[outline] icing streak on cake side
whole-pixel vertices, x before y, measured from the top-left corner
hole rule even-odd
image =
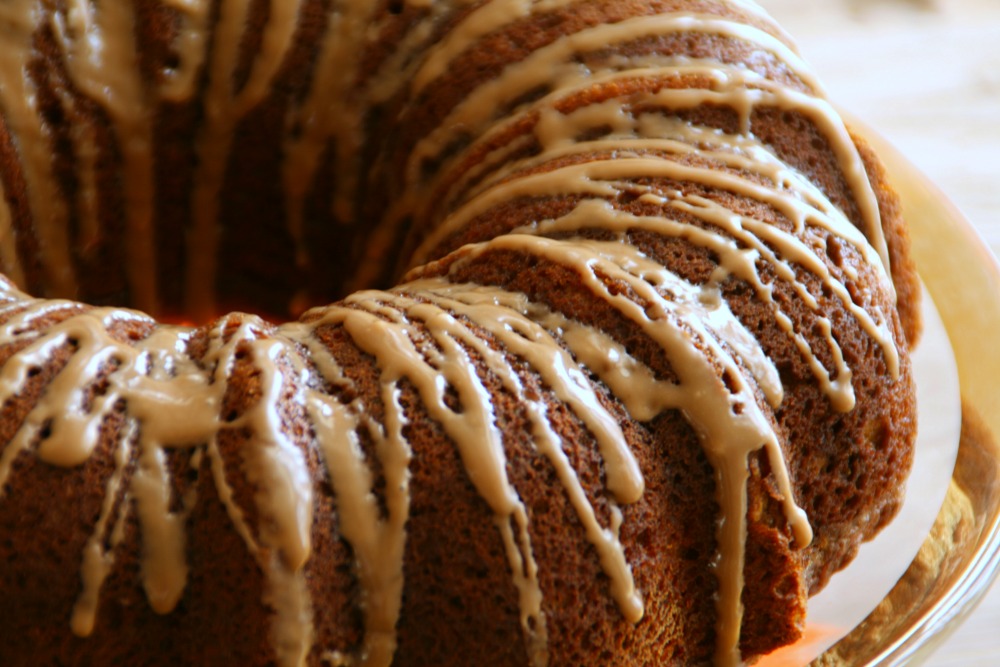
[[[286,434],[278,406],[290,384],[305,405],[341,511],[341,532],[355,552],[367,600],[363,649],[364,664],[389,664],[401,595],[410,449],[402,432],[406,417],[396,398],[402,380],[412,382],[429,413],[455,444],[474,486],[495,514],[519,592],[522,619],[536,664],[545,664],[545,621],[525,508],[505,473],[503,435],[496,427],[491,395],[479,376],[484,365],[528,410],[535,446],[555,469],[602,564],[623,616],[637,623],[644,609],[617,535],[620,510],[606,526],[597,517],[546,414],[545,403],[530,400],[509,358],[516,355],[582,421],[598,442],[611,506],[638,501],[643,491],[642,476],[616,420],[603,407],[573,357],[586,357],[609,387],[621,382],[615,357],[628,355],[610,340],[510,292],[428,278],[391,292],[362,292],[340,305],[309,312],[304,322],[274,327],[250,316],[230,316],[204,331],[206,347],[195,359],[191,350],[194,330],[157,326],[133,311],[81,308],[73,303],[31,300],[10,287],[2,341],[21,348],[3,367],[3,400],[20,394],[33,371],[51,362],[56,349],[69,345],[73,355],[3,451],[0,482],[6,481],[14,458],[40,440],[35,453],[44,462],[60,466],[81,465],[97,445],[102,422],[119,400],[127,404],[130,424],[121,433],[119,467],[133,455],[139,465],[125,489],[120,468],[108,481],[108,499],[124,493],[134,504],[144,542],[143,583],[152,608],[169,614],[184,592],[187,567],[184,551],[186,506],[199,500],[189,496],[180,510],[169,511],[171,482],[163,459],[165,449],[196,448],[206,457],[235,528],[268,576],[265,594],[278,601],[274,630],[280,662],[301,663],[310,648],[312,606],[300,577],[310,549],[312,493],[304,456]],[[748,450],[766,446],[777,470],[783,468],[777,441],[748,384],[725,387],[715,364],[737,377],[753,366],[776,399],[781,397],[775,371],[748,333],[720,301],[705,306],[699,289],[678,281],[618,243],[592,248],[531,237],[505,236],[502,244],[573,265],[578,270],[625,271],[639,293],[657,303],[652,313],[625,299],[618,305],[668,350],[682,380],[676,384],[661,381],[635,365],[643,385],[618,394],[630,413],[651,418],[665,409],[683,409],[702,433],[723,476],[746,477]],[[350,382],[317,338],[317,329],[339,327],[377,364],[387,413],[372,434],[388,490],[384,519],[372,502],[372,473],[357,447],[357,430],[365,427],[364,407],[340,402],[321,388]],[[82,589],[72,614],[73,632],[85,636],[93,629],[102,581],[114,563],[114,549],[100,545],[110,515],[102,514],[83,554]],[[234,418],[221,410],[236,356],[247,355],[262,375],[262,395],[250,411]],[[737,520],[721,537],[720,567],[732,578],[721,583],[723,605],[737,627],[743,526]],[[217,441],[221,429],[246,428],[255,434],[241,455],[241,471],[228,472]],[[258,489],[255,511],[264,523],[251,526],[226,481],[230,474],[246,475]],[[115,329],[132,325],[151,327],[146,338],[115,337]],[[807,543],[809,526],[789,500],[788,517]],[[738,480],[728,490],[737,517],[746,511]],[[105,388],[96,400],[86,401],[83,394],[104,374]],[[677,291],[670,299],[654,288],[656,272]],[[46,316],[61,320],[39,333],[31,324]],[[792,499],[786,473],[782,473],[785,497]],[[615,298],[595,284],[595,297]],[[444,390],[454,390],[457,403],[450,406]]]
[[[355,0],[118,2],[11,0],[0,7],[0,262],[11,281],[0,284],[0,530],[22,530],[36,517],[74,569],[61,597],[35,604],[59,641],[24,640],[60,659],[141,660],[144,636],[160,637],[168,659],[281,665],[500,664],[738,664],[794,639],[804,623],[804,601],[897,511],[914,436],[913,387],[906,353],[914,279],[891,196],[785,35],[752,1],[510,0],[384,3]],[[45,523],[51,501],[34,481],[50,468],[68,480],[56,498],[86,516],[65,528]],[[221,306],[256,301],[263,312],[295,312],[300,319],[279,325],[239,312],[215,318]],[[162,325],[146,313],[183,314],[201,326]],[[14,555],[19,582],[38,575],[34,558]],[[364,289],[329,305],[339,289],[345,284]],[[217,604],[220,630],[199,615]]]

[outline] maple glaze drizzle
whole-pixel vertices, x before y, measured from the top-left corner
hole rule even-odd
[[[280,665],[303,665],[315,641],[304,569],[311,552],[313,489],[303,444],[287,431],[279,407],[290,390],[304,406],[337,500],[341,532],[357,560],[365,629],[361,647],[321,647],[338,665],[390,665],[402,599],[411,456],[399,394],[403,380],[414,386],[428,413],[453,441],[470,479],[494,514],[518,597],[525,642],[533,666],[548,663],[548,633],[527,511],[507,473],[503,441],[481,373],[488,372],[525,406],[535,446],[552,466],[607,577],[611,594],[626,620],[641,620],[644,606],[619,538],[621,507],[640,500],[643,478],[618,423],[598,399],[589,373],[611,390],[631,417],[645,423],[668,409],[684,411],[718,474],[719,528],[718,664],[738,664],[749,454],[762,448],[768,456],[796,545],[808,545],[812,531],[796,501],[769,413],[783,400],[778,372],[720,295],[730,276],[746,282],[773,312],[837,410],[853,407],[852,374],[827,321],[820,318],[830,369],[776,301],[759,271],[765,265],[817,314],[820,306],[798,277],[802,270],[818,280],[876,342],[893,374],[900,362],[878,294],[856,300],[848,286],[857,269],[829,266],[817,230],[848,244],[884,283],[875,289],[891,295],[888,260],[875,196],[850,135],[781,31],[749,0],[730,1],[769,29],[707,15],[677,14],[636,17],[558,37],[474,88],[417,143],[403,168],[403,186],[365,251],[378,260],[409,220],[423,220],[410,263],[433,261],[438,246],[501,203],[545,195],[573,198],[571,211],[553,220],[521,220],[512,233],[458,250],[449,272],[498,249],[528,255],[572,270],[595,299],[609,304],[659,346],[680,379],[665,383],[602,331],[499,287],[459,284],[421,268],[395,290],[362,292],[276,328],[253,316],[231,314],[199,329],[159,325],[136,311],[33,299],[4,283],[0,345],[24,345],[0,368],[0,402],[19,395],[33,370],[69,350],[69,359],[0,454],[0,498],[16,457],[40,440],[36,456],[56,466],[84,465],[102,437],[101,423],[120,400],[128,409],[100,517],[81,557],[81,591],[71,617],[72,632],[85,637],[94,627],[103,580],[112,569],[124,519],[113,512],[113,499],[123,494],[133,502],[143,538],[143,584],[152,609],[169,614],[183,595],[187,577],[184,522],[197,500],[192,491],[171,511],[167,450],[188,450],[194,466],[206,462],[237,533],[266,576],[265,602],[275,610],[271,639]],[[236,125],[268,95],[295,36],[301,2],[272,2],[268,24],[242,87],[232,84],[250,2],[222,0],[213,24],[205,1],[169,0],[180,21],[175,65],[152,83],[139,78],[131,4],[76,1],[50,19],[74,86],[106,111],[122,152],[129,284],[138,308],[155,311],[159,298],[152,226],[155,186],[151,136],[157,103],[189,99],[205,77],[205,118],[195,142],[198,161],[185,288],[195,320],[212,311],[218,237],[216,218]],[[332,141],[342,165],[355,165],[365,144],[363,116],[370,105],[427,89],[486,35],[532,15],[572,6],[572,0],[492,0],[468,11],[435,43],[429,42],[435,23],[466,7],[464,2],[409,3],[424,12],[360,91],[350,62],[383,18],[364,0],[331,2],[310,88],[289,112],[282,168],[287,223],[300,266],[322,259],[304,242],[304,201],[326,145]],[[39,17],[31,0],[12,0],[0,8],[0,103],[21,162],[43,270],[55,287],[72,297],[75,287],[67,225],[70,205],[60,196],[49,155],[49,137],[24,70]],[[855,221],[753,134],[753,114],[764,107],[795,113],[809,120],[828,143],[859,211]],[[510,354],[524,362],[593,436],[604,465],[612,521],[602,525],[562,447],[543,400],[529,398]],[[738,64],[679,56],[619,56],[583,65],[584,56],[672,34],[710,35],[743,42],[781,63],[792,83],[780,83]],[[322,327],[338,327],[377,366],[385,418],[376,424],[359,403],[344,403],[323,388],[351,383],[315,332]],[[692,285],[624,241],[633,230],[648,230],[711,250],[720,263],[710,282]],[[242,461],[263,527],[252,526],[236,500],[218,444],[219,430],[236,426],[251,432]],[[83,236],[98,235],[93,129],[83,124],[74,136]],[[233,424],[219,414],[239,350],[260,371],[261,397]],[[729,210],[719,198],[657,187],[655,179],[692,183],[760,203],[789,222],[787,228]],[[670,114],[707,105],[733,108],[741,120],[738,134],[689,124]],[[0,261],[15,282],[24,279],[11,209],[0,200]],[[581,90],[649,80],[648,91],[562,111],[564,101]],[[332,188],[330,206],[348,221],[358,176],[351,171]],[[375,472],[359,451],[361,433],[372,439],[386,490],[384,514],[374,502]],[[615,203],[626,192],[662,213],[636,216]],[[498,118],[494,113],[537,88],[548,92]],[[501,146],[489,142],[526,118],[529,129]],[[135,341],[110,333],[128,322],[151,332]],[[598,273],[628,285],[639,300],[610,292]],[[622,242],[592,241],[582,235],[593,227],[616,233]],[[709,82],[704,88],[659,86],[670,78]],[[110,388],[88,403],[82,396],[100,377]],[[491,145],[473,169],[464,169],[463,157]],[[65,316],[39,331],[32,323],[55,312]],[[461,132],[473,138],[464,150],[449,154]],[[190,342],[200,335],[209,343],[195,359]],[[128,479],[124,467],[134,451],[138,470]],[[701,221],[697,227],[673,218],[678,211]],[[454,390],[460,409],[449,407],[444,390]],[[479,331],[507,346],[500,354]],[[550,163],[576,156],[587,159],[554,167]],[[428,161],[442,164],[432,175],[421,169]],[[538,148],[526,157],[515,152],[528,144]],[[433,356],[417,342],[433,340]]]

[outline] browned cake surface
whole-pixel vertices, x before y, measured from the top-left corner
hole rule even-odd
[[[918,284],[898,203],[873,152],[841,124],[776,24],[743,1],[553,1],[516,16],[515,2],[425,3],[304,0],[281,8],[264,0],[194,3],[190,12],[144,0],[84,10],[59,0],[11,0],[0,45],[0,222],[9,241],[0,265],[26,292],[110,307],[39,301],[4,283],[0,310],[0,663],[52,665],[169,664],[256,665],[667,665],[751,660],[799,637],[808,600],[897,512],[912,456],[916,408],[907,349],[919,337]],[[108,81],[85,69],[85,35],[123,58]],[[805,511],[813,539],[798,540],[791,508]],[[225,309],[245,309],[279,321],[340,298],[282,326]],[[175,321],[209,322],[193,329],[162,325],[123,306]],[[725,547],[727,527],[739,525],[740,548]],[[716,453],[718,436],[747,453]],[[723,411],[704,417],[701,397]]]

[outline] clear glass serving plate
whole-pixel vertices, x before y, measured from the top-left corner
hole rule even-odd
[[[879,151],[902,198],[913,239],[914,252],[920,274],[937,307],[951,343],[958,372],[962,406],[961,435],[955,468],[943,507],[916,558],[890,593],[860,625],[811,663],[816,666],[920,664],[968,616],[988,590],[1000,567],[1000,390],[1000,358],[995,341],[1000,329],[1000,266],[968,221],[927,178],[886,142],[872,132],[865,133],[869,140]]]

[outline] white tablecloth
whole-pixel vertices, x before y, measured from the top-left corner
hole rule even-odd
[[[870,125],[892,143],[939,186],[973,224],[996,255],[1000,250],[1000,0],[758,0],[796,39],[804,56],[814,65],[834,102]],[[933,667],[994,667],[1000,664],[1000,586],[996,586],[962,627],[925,663]]]

